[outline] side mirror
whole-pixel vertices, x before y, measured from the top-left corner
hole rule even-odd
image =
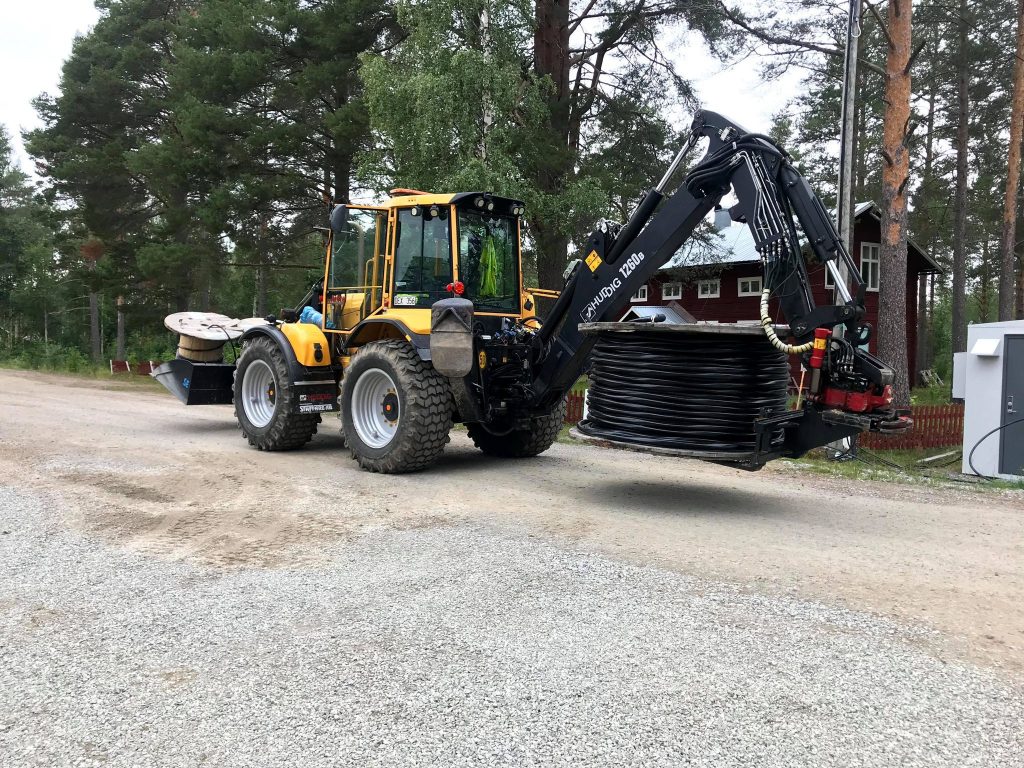
[[[340,235],[345,232],[348,219],[348,208],[344,205],[338,205],[335,206],[330,215],[330,225],[332,230],[335,235]]]

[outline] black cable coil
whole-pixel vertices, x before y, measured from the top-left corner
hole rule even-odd
[[[754,421],[766,407],[780,412],[786,409],[789,372],[786,357],[769,343],[763,335],[716,333],[673,332],[666,331],[631,332],[601,331],[592,353],[588,402],[588,418],[579,424],[579,430],[586,435],[630,444],[700,453],[729,454],[739,458],[755,451]],[[781,444],[783,436],[781,429],[772,438],[773,448]]]

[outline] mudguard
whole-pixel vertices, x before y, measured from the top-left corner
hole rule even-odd
[[[403,322],[390,318],[374,316],[365,319],[354,327],[347,340],[347,345],[350,349],[382,338],[397,337],[406,338],[415,349],[421,360],[431,362],[430,343],[430,335],[412,332]],[[385,325],[396,329],[398,333],[391,336],[384,336],[374,335],[375,326]]]
[[[339,411],[338,396],[339,373],[332,364],[329,343],[321,329],[314,325],[303,323],[287,323],[279,326],[263,325],[250,328],[241,337],[242,342],[261,335],[272,339],[282,350],[296,394],[292,407],[296,413],[313,413]]]

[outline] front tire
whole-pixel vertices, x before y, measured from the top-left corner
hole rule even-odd
[[[293,388],[286,360],[280,347],[271,338],[257,337],[245,343],[236,365],[233,396],[235,415],[241,430],[250,444],[259,450],[270,451],[292,450],[304,446],[316,432],[321,419],[319,414],[294,414],[290,407],[293,400]]]
[[[342,431],[352,456],[362,468],[375,472],[395,474],[421,470],[433,463],[443,451],[452,425],[452,403],[448,382],[404,340],[390,339],[364,345],[355,355],[343,376],[341,394]]]
[[[544,452],[555,442],[564,422],[566,411],[566,402],[564,398],[552,413],[532,419],[530,428],[514,430],[506,434],[494,434],[488,431],[482,423],[472,423],[467,426],[468,433],[477,448],[488,455],[506,458],[524,458],[536,456]]]

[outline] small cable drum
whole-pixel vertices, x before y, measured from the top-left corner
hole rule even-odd
[[[711,460],[742,462],[754,457],[756,444],[754,422],[768,407],[778,413],[786,410],[789,369],[786,357],[772,346],[760,327],[714,325],[642,324],[625,322],[584,324],[579,329],[599,336],[592,352],[587,418],[578,425],[580,436],[643,449]],[[782,444],[782,429],[773,438],[773,448]]]

